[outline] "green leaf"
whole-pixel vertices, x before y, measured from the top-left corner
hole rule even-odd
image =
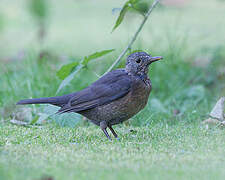
[[[60,108],[56,106],[52,105],[43,105],[42,108],[42,113],[39,113],[39,118],[37,122],[37,124],[41,124],[48,119],[50,119],[57,123],[59,125],[63,127],[65,127],[65,126],[74,128],[77,124],[79,122],[82,120],[82,116],[78,114],[74,113],[56,114],[56,113]]]
[[[126,13],[129,11],[134,10],[140,14],[142,15],[146,15],[144,14],[147,13],[148,10],[150,5],[152,2],[152,0],[128,0],[124,5],[121,11],[120,12],[119,17],[118,17],[116,22],[112,30],[112,32],[121,24],[124,18]]]
[[[52,117],[57,124],[62,127],[69,127],[73,128],[82,120],[82,116],[80,114],[74,113],[66,113],[64,114],[56,114]]]
[[[62,67],[57,73],[57,75],[60,79],[64,79],[63,80],[60,85],[57,91],[57,94],[63,87],[67,86],[77,73],[89,63],[89,61],[100,57],[109,53],[115,50],[113,49],[109,49],[111,50],[105,50],[91,54],[91,55],[84,57],[82,61],[78,62],[77,61],[63,66]]]
[[[33,125],[38,121],[39,117],[40,116],[36,116],[31,120],[32,121],[28,124]]]
[[[109,50],[105,50],[98,52],[96,52],[90,55],[85,57],[82,63],[85,67],[89,62],[91,60],[98,58],[107,54],[110,53],[116,49],[111,49]]]
[[[132,8],[131,7],[130,1],[127,1],[124,5],[121,11],[120,12],[119,17],[118,17],[114,26],[112,30],[112,32],[121,24],[123,20],[125,15],[128,11],[128,10]]]
[[[152,1],[153,0],[129,0],[132,2],[130,2],[133,9],[137,11],[143,15],[147,13],[148,10],[150,5],[151,5]]]
[[[67,86],[74,77],[76,73],[77,74],[84,66],[83,64],[80,64],[74,68],[76,69],[64,79],[61,83],[59,87],[60,88],[58,88],[56,93],[58,93],[63,87]]]
[[[70,64],[63,65],[57,73],[57,75],[60,79],[64,80],[79,64],[79,62],[75,61],[77,62],[68,63]]]
[[[42,107],[41,113],[38,113],[37,120],[35,123],[36,124],[43,124],[43,122],[47,121],[50,117],[54,116],[56,113],[56,112],[61,108],[53,105],[42,105],[41,109]]]

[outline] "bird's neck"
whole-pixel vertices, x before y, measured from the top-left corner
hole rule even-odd
[[[140,79],[144,81],[144,82],[149,79],[147,74],[143,73],[144,74],[137,74],[140,78]]]
[[[129,76],[130,75],[135,76],[139,78],[144,82],[146,83],[146,82],[150,80],[147,73],[144,71],[140,71],[136,73],[131,72],[127,72]]]

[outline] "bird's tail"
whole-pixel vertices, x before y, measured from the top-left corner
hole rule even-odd
[[[58,96],[56,97],[51,97],[41,98],[29,99],[19,100],[21,101],[17,102],[17,105],[35,104],[50,104],[54,105],[61,106],[67,103],[69,98],[69,96]]]

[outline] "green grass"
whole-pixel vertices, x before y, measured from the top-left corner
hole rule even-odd
[[[201,122],[206,119],[208,114],[218,99],[225,94],[224,74],[225,58],[224,34],[225,26],[223,22],[225,3],[221,1],[209,0],[202,2],[193,1],[185,7],[180,8],[170,7],[162,7],[155,10],[134,45],[134,49],[142,49],[155,55],[164,55],[164,60],[152,65],[149,74],[151,78],[153,87],[148,103],[145,109],[126,123],[115,127],[121,140],[109,142],[99,128],[86,122],[81,121],[77,124],[66,119],[57,120],[53,118],[43,124],[26,127],[11,124],[10,120],[22,110],[14,104],[22,98],[54,96],[61,81],[56,76],[56,72],[62,65],[72,61],[70,57],[77,59],[100,50],[116,48],[115,52],[105,57],[90,63],[87,70],[83,70],[60,94],[68,93],[82,89],[98,78],[94,73],[101,74],[108,68],[125,46],[137,27],[141,17],[129,14],[119,28],[112,35],[110,32],[116,17],[111,14],[111,9],[122,5],[124,1],[108,1],[98,0],[94,2],[84,1],[50,2],[50,16],[48,22],[47,36],[41,48],[37,42],[36,35],[37,27],[26,10],[26,0],[12,2],[6,0],[0,4],[1,16],[4,20],[4,27],[0,32],[0,175],[1,180],[15,180],[45,179],[50,176],[56,179],[180,179],[224,179],[225,154],[225,130],[217,127],[206,128]],[[43,106],[26,106],[21,120],[30,121],[37,117],[38,113],[44,112]],[[47,51],[49,55],[42,59],[38,58],[40,49]],[[30,115],[28,107],[32,109],[31,118],[26,118]],[[179,109],[180,114],[173,114]],[[209,58],[210,64],[206,63]]]
[[[50,176],[56,179],[149,179],[223,179],[225,174],[224,170],[225,136],[224,130],[218,129],[212,129],[208,130],[198,125],[190,125],[179,123],[174,126],[169,126],[162,123],[149,127],[117,127],[116,129],[121,138],[120,141],[114,140],[111,142],[107,140],[99,129],[93,126],[89,127],[80,127],[76,129],[64,128],[59,128],[52,126],[25,128],[6,124],[1,128],[0,141],[1,145],[0,162],[1,171],[0,172],[1,179],[40,179],[44,176]],[[135,133],[130,133],[128,129],[133,129]]]

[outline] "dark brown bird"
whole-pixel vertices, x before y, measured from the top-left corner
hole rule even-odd
[[[78,113],[88,118],[92,122],[100,127],[108,139],[112,140],[111,139],[106,129],[108,127],[116,138],[118,137],[112,127],[113,125],[121,123],[126,120],[127,120],[136,114],[146,106],[151,89],[151,82],[148,76],[149,65],[154,62],[163,58],[161,56],[157,57],[153,57],[145,52],[137,52],[128,56],[126,66],[124,69],[119,69],[112,71],[108,73],[86,88],[80,91],[62,96],[42,98],[21,100],[16,104],[50,104],[55,105],[61,107],[57,113],[66,113],[73,112]]]

